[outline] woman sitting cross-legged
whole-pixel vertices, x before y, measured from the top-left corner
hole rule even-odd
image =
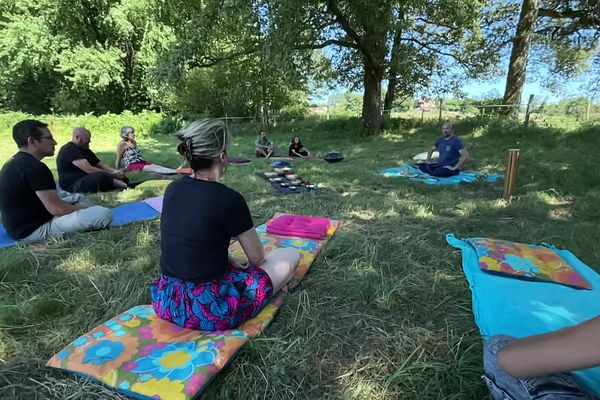
[[[117,145],[117,154],[115,168],[118,169],[122,166],[126,172],[139,171],[150,173],[167,174],[174,174],[178,172],[173,169],[154,164],[144,160],[140,150],[135,139],[135,131],[133,127],[129,126],[125,126],[120,129],[121,142]]]
[[[227,168],[227,155],[230,137],[225,125],[221,120],[207,119],[194,122],[176,134],[182,142],[177,150],[184,155],[193,170],[192,174],[170,184],[165,191],[161,221],[161,243],[160,276],[153,284],[151,290],[153,307],[158,317],[186,328],[211,331],[237,328],[241,323],[256,316],[277,292],[289,282],[300,259],[299,251],[287,248],[275,250],[266,255],[263,246],[255,229],[247,203],[241,194],[219,182]],[[249,262],[235,259],[230,256],[228,250],[232,238],[238,239]]]
[[[316,156],[316,154],[312,154],[309,150],[304,147],[302,142],[299,136],[295,136],[292,140],[289,149],[288,153],[289,157],[304,157],[311,158]]]

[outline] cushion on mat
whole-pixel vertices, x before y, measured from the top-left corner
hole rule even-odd
[[[591,289],[590,284],[559,255],[547,247],[491,239],[475,238],[467,240],[475,249],[479,258],[479,265],[482,270],[505,276],[558,283],[577,288]]]
[[[242,324],[238,329],[212,332],[189,330],[159,319],[149,305],[136,306],[95,328],[71,343],[49,360],[47,366],[66,370],[98,381],[119,392],[140,399],[186,400],[196,397],[208,386],[221,370],[231,362],[238,351],[251,337],[255,337],[270,324],[287,294],[285,289],[279,293],[256,317]],[[290,247],[298,249],[302,257],[290,286],[294,286],[304,277],[321,248],[339,227],[339,221],[332,221],[326,241],[268,235],[264,224],[256,228],[267,253],[275,248]],[[241,247],[236,241],[229,250],[236,256],[244,256]],[[277,213],[274,218],[281,216]]]
[[[299,215],[285,214],[267,224],[267,232],[271,234],[317,239],[322,239],[326,237],[330,222],[328,218],[322,218]]]
[[[462,267],[472,293],[472,305],[475,321],[483,337],[487,339],[495,335],[504,334],[518,338],[551,332],[589,320],[600,315],[600,292],[600,275],[568,251],[549,246],[547,248],[562,258],[587,281],[591,284],[592,290],[579,290],[568,286],[548,283],[538,284],[520,279],[503,279],[480,269],[478,256],[474,246],[466,239],[459,239],[450,234],[445,237],[450,245],[460,250],[462,255]],[[600,367],[572,372],[574,376],[600,397]]]

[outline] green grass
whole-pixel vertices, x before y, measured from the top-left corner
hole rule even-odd
[[[282,197],[254,174],[267,168],[267,160],[255,160],[250,165],[230,167],[224,182],[245,195],[257,225],[277,211],[324,215],[345,221],[343,226],[324,250],[298,288],[288,297],[276,319],[263,335],[251,342],[209,388],[204,398],[233,399],[293,399],[482,399],[488,395],[481,376],[481,339],[472,317],[470,292],[462,273],[460,254],[445,243],[444,236],[451,231],[458,236],[484,236],[531,243],[547,242],[570,250],[592,267],[600,265],[599,236],[600,175],[595,157],[600,144],[600,129],[593,127],[570,131],[553,128],[522,128],[510,122],[491,119],[463,120],[457,126],[473,157],[468,168],[502,173],[506,148],[518,147],[522,150],[518,194],[509,202],[499,199],[503,185],[478,183],[458,187],[434,188],[379,175],[376,170],[406,162],[416,153],[427,150],[438,134],[440,126],[397,119],[382,136],[362,139],[356,119],[316,122],[309,120],[278,126],[269,136],[283,149],[292,135],[300,134],[307,147],[316,152],[342,151],[348,159],[332,165],[319,160],[296,162],[299,175],[324,184],[325,189],[301,195]],[[100,232],[77,234],[43,244],[0,250],[0,398],[45,398],[68,399],[121,398],[105,389],[68,374],[42,367],[48,359],[67,343],[102,322],[134,305],[150,303],[149,286],[158,269],[159,221],[152,221]],[[176,166],[180,163],[169,137],[143,137],[140,144],[147,158]],[[255,127],[234,124],[232,155],[252,155]],[[157,193],[132,190],[122,193],[93,196],[98,203],[113,205]],[[113,134],[93,136],[92,146],[108,159],[117,143]],[[0,139],[4,162],[12,145],[7,134]]]

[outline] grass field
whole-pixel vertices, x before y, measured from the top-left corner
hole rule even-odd
[[[600,145],[600,129],[596,127],[567,131],[556,128],[531,128],[527,130],[509,121],[474,119],[460,121],[457,127],[473,157],[467,168],[502,173],[506,148],[521,148],[521,162],[517,197],[508,202],[500,199],[502,184],[477,183],[458,187],[434,188],[379,175],[376,170],[408,161],[414,154],[428,149],[440,132],[439,125],[396,120],[381,137],[361,138],[356,120],[307,121],[278,126],[269,136],[286,149],[290,136],[298,134],[312,152],[342,151],[347,160],[331,165],[319,160],[297,162],[297,173],[326,188],[301,195],[282,197],[254,173],[267,169],[267,160],[254,160],[251,165],[231,166],[223,182],[241,192],[248,202],[256,224],[262,223],[278,211],[328,216],[345,221],[342,228],[323,251],[302,283],[284,304],[278,316],[265,333],[245,347],[234,362],[210,387],[204,398],[229,399],[486,399],[487,391],[481,380],[481,339],[473,321],[470,292],[460,268],[460,254],[445,243],[444,236],[451,231],[460,237],[481,236],[533,243],[547,242],[570,250],[591,267],[600,267],[600,207],[600,174],[595,157]],[[135,305],[150,303],[149,285],[158,272],[159,221],[152,221],[100,232],[76,234],[44,244],[0,250],[0,398],[104,399],[121,397],[85,380],[42,367],[48,359],[70,341],[111,317]],[[140,145],[148,159],[177,167],[181,161],[169,136],[142,136]],[[232,156],[249,156],[253,153],[254,128],[235,124]],[[115,133],[93,130],[92,146],[106,161],[114,161]],[[158,193],[129,190],[123,193],[94,195],[91,200],[112,206]],[[0,165],[15,151],[6,128],[0,137]],[[63,144],[69,132],[57,126],[54,133]]]

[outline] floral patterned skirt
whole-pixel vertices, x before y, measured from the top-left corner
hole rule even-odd
[[[158,317],[185,328],[209,331],[234,329],[244,322],[256,316],[273,296],[273,289],[271,281],[267,273],[258,267],[251,267],[244,270],[230,267],[219,281],[195,283],[164,275],[154,281],[151,288],[152,305]]]

